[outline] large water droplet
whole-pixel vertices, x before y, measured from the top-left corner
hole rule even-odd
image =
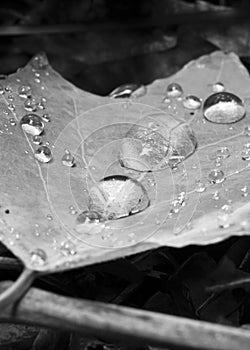
[[[35,267],[40,267],[44,266],[47,261],[47,256],[44,250],[40,249],[36,249],[30,252],[31,261],[31,264]]]
[[[203,107],[203,113],[205,118],[211,122],[216,123],[224,124],[233,123],[238,121],[242,119],[245,115],[245,108],[243,103],[241,99],[237,96],[231,93],[227,92],[220,92],[209,96],[205,101]]]
[[[37,160],[42,163],[47,163],[51,161],[52,159],[52,153],[49,147],[45,146],[41,146],[35,151],[34,155]]]
[[[181,86],[177,83],[172,83],[167,86],[167,96],[170,97],[179,97],[183,94],[183,90]]]
[[[21,128],[27,133],[33,135],[31,136],[39,135],[43,132],[44,128],[44,124],[42,121],[41,117],[35,114],[28,114],[24,116],[23,116],[21,120],[20,121]]]
[[[45,53],[40,53],[38,54],[32,58],[31,63],[31,64],[34,68],[38,70],[41,69],[45,69],[49,64],[48,59]]]
[[[188,109],[195,110],[200,108],[202,103],[201,99],[196,96],[190,95],[189,95],[185,97],[183,101],[183,106]]]
[[[208,176],[210,182],[213,183],[217,183],[215,184],[221,183],[225,180],[225,176],[223,171],[218,169],[215,169],[211,170]]]
[[[225,89],[224,84],[220,82],[216,82],[218,83],[213,84],[212,88],[213,92],[217,93],[219,92],[223,92]]]
[[[75,163],[74,156],[67,150],[66,150],[64,155],[63,156],[61,160],[63,165],[69,167],[73,167]]]
[[[121,98],[138,97],[142,96],[146,94],[146,88],[145,86],[140,84],[136,84],[132,83],[133,84],[125,84],[118,87],[112,91],[109,95],[112,98]]]
[[[149,199],[147,193],[145,189],[138,181],[125,176],[116,175],[105,178],[97,184],[92,187],[89,192],[90,200],[90,209],[99,213],[106,219],[116,219],[140,212],[145,209],[149,206]]]
[[[23,85],[18,88],[18,93],[19,97],[23,98],[27,98],[31,97],[32,93],[32,90],[30,85]]]

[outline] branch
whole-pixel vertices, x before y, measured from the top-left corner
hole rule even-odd
[[[94,337],[98,336],[104,339],[122,340],[126,343],[131,342],[143,344],[151,344],[157,346],[173,348],[187,348],[203,350],[233,350],[238,349],[245,350],[249,350],[250,336],[249,331],[236,328],[173,316],[165,315],[142,310],[90,301],[68,298],[33,288],[25,295],[25,296],[15,307],[4,310],[0,315],[0,321],[5,322],[23,323],[81,333]],[[0,284],[0,291],[10,286],[10,283],[4,282]]]

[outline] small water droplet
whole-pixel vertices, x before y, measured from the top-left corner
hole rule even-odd
[[[51,214],[47,214],[46,218],[48,219],[46,220],[52,221],[53,219],[52,215]]]
[[[11,126],[15,126],[16,124],[16,120],[14,118],[10,118],[9,121],[9,122]]]
[[[63,165],[69,167],[73,167],[75,163],[75,160],[73,155],[68,151],[69,152],[65,152],[65,154],[63,156],[61,160]]]
[[[43,121],[46,122],[51,122],[51,118],[49,114],[45,113],[47,114],[43,114],[42,117]]]
[[[14,97],[12,95],[8,95],[7,99],[11,102],[15,101],[14,100]]]
[[[203,107],[203,113],[205,118],[209,121],[215,123],[224,124],[233,123],[238,121],[242,119],[245,115],[245,108],[243,103],[241,99],[237,96],[231,93],[227,92],[221,92],[210,95],[205,101]]]
[[[206,191],[206,185],[199,180],[197,182],[196,180],[196,185],[195,190],[196,192],[201,193],[205,191]]]
[[[215,200],[219,200],[220,198],[219,191],[215,191],[212,196],[213,199]]]
[[[73,205],[69,206],[69,213],[72,215],[76,215],[77,213],[77,211]]]
[[[5,87],[5,91],[8,92],[12,92],[12,87],[9,85],[8,85]]]
[[[34,155],[37,160],[42,163],[47,163],[51,161],[52,159],[52,153],[49,147],[45,146],[41,146],[35,151]]]
[[[5,90],[3,85],[1,83],[0,86],[0,93],[1,95],[5,93]]]
[[[39,69],[37,70],[44,69],[49,65],[48,59],[45,53],[40,53],[38,54],[32,58],[31,63],[34,69]]]
[[[247,197],[248,195],[248,186],[244,185],[246,186],[244,186],[241,188],[241,192],[243,197]]]
[[[162,101],[162,103],[168,104],[172,101],[168,98],[170,97],[165,97]]]
[[[170,97],[176,97],[176,98],[181,96],[183,94],[183,90],[181,86],[177,83],[172,83],[167,86],[167,96]]]
[[[216,93],[222,92],[226,89],[225,88],[224,84],[220,82],[215,82],[217,83],[213,84],[212,89],[212,91]]]
[[[223,171],[218,169],[213,169],[213,171],[212,169],[208,175],[209,180],[210,182],[215,184],[216,182],[216,184],[221,183],[225,180],[225,176]]]
[[[244,130],[244,135],[246,136],[250,136],[250,126],[246,126]]]
[[[142,96],[146,94],[146,88],[145,86],[140,84],[136,84],[132,83],[133,84],[125,84],[118,87],[112,91],[109,95],[109,97],[114,98],[121,98],[138,97]]]
[[[230,227],[230,215],[226,213],[220,215],[218,215],[217,219],[218,227],[221,228],[225,229],[226,228]]]
[[[31,261],[31,264],[35,267],[41,267],[45,265],[47,261],[47,256],[44,250],[40,249],[36,249],[30,252]]]
[[[200,108],[202,103],[201,99],[196,96],[190,95],[189,95],[185,97],[183,101],[183,106],[187,109],[195,110]]]
[[[21,129],[22,127],[23,131],[33,136],[38,135],[39,135],[43,132],[44,128],[44,125],[42,121],[41,117],[35,114],[28,114],[24,116],[23,116],[20,121]]]
[[[84,211],[77,216],[76,221],[76,231],[80,233],[88,234],[89,235],[96,234],[102,232],[104,227],[103,226],[104,220],[102,216],[98,212],[90,210],[91,211]]]
[[[15,111],[15,108],[14,104],[8,104],[8,109],[13,112]]]
[[[69,240],[61,242],[60,249],[61,254],[65,256],[74,255],[78,252],[77,251],[75,244],[72,241]]]
[[[250,148],[246,147],[244,147],[241,153],[241,156],[242,160],[247,161],[249,161],[250,159]]]
[[[37,145],[40,145],[42,142],[42,137],[38,135],[34,135],[32,138],[32,142]]]
[[[33,112],[37,110],[38,106],[38,104],[35,98],[29,98],[25,100],[24,104],[24,108],[28,111]]]
[[[21,85],[18,89],[18,93],[19,97],[27,99],[27,98],[31,97],[32,93],[32,90],[30,85]]]
[[[34,80],[36,83],[40,84],[41,80],[40,79],[36,77]]]
[[[225,159],[229,157],[230,157],[230,152],[228,148],[226,147],[219,147],[221,148],[217,149],[216,153],[216,157],[218,160]]]

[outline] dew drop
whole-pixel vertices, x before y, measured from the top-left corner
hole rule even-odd
[[[247,161],[249,161],[250,159],[250,143],[246,144],[245,144],[243,149],[241,153],[241,156],[242,160]]]
[[[243,103],[241,99],[237,96],[231,93],[227,92],[219,92],[209,96],[205,101],[203,107],[203,113],[205,118],[209,121],[215,123],[224,124],[228,124],[236,122],[242,119],[245,115],[245,108]]]
[[[45,265],[47,261],[47,256],[44,250],[40,249],[36,249],[30,252],[30,254],[31,264],[35,267],[41,267]]]
[[[32,142],[37,145],[40,145],[42,143],[42,139],[41,136],[37,135],[34,135],[32,138]]]
[[[69,213],[72,215],[76,215],[77,213],[77,211],[73,205],[69,206]]]
[[[219,147],[221,148],[217,149],[216,153],[216,157],[218,160],[225,159],[229,157],[230,157],[230,152],[228,148],[226,147]]]
[[[1,95],[5,93],[5,90],[2,84],[0,84],[0,93]]]
[[[24,116],[23,116],[20,121],[21,129],[22,127],[23,131],[33,136],[39,135],[43,132],[44,128],[44,124],[42,121],[41,117],[35,114],[28,114]]]
[[[45,69],[49,64],[48,59],[45,53],[40,53],[38,54],[32,58],[31,63],[34,69]]]
[[[23,85],[18,88],[18,93],[19,97],[27,99],[27,98],[31,97],[32,94],[32,90],[30,85]]]
[[[101,225],[104,221],[104,220],[100,213],[99,213],[95,211],[91,210],[89,211],[84,211],[77,216],[76,221],[75,228],[77,232],[91,235],[94,234],[100,233],[103,229],[102,225]]]
[[[142,211],[149,206],[149,199],[146,191],[139,181],[133,179],[126,176],[118,175],[107,177],[92,187],[89,192],[90,200],[90,209],[101,214],[105,218],[110,220],[128,216]]]
[[[9,121],[9,122],[11,126],[15,126],[16,124],[16,120],[14,118],[10,118]]]
[[[183,106],[187,109],[195,110],[200,108],[202,103],[201,99],[196,96],[190,95],[189,95],[185,97],[183,101]]]
[[[47,216],[46,217],[48,221],[52,221],[53,219],[53,218],[51,214],[47,214]]]
[[[215,184],[216,182],[216,184],[221,183],[225,180],[225,176],[223,171],[218,169],[215,169],[211,170],[208,176],[210,182]]]
[[[215,82],[217,83],[213,84],[212,89],[212,91],[216,93],[222,92],[226,89],[225,88],[224,84],[220,82]]]
[[[39,85],[41,81],[40,79],[36,77],[34,80],[34,82],[38,83]]]
[[[51,122],[51,118],[49,114],[45,113],[47,114],[43,114],[42,116],[42,120],[45,122]]]
[[[75,160],[73,155],[68,151],[66,151],[61,160],[63,165],[69,167],[73,167],[75,164]]]
[[[33,112],[37,110],[38,104],[35,98],[29,98],[25,100],[24,104],[24,108],[28,111]]]
[[[52,159],[52,153],[49,147],[45,146],[41,146],[35,151],[34,155],[37,160],[42,163],[47,163],[51,161]]]
[[[14,104],[8,104],[8,109],[13,112],[15,111],[15,108]]]
[[[247,197],[248,195],[248,185],[247,187],[246,185],[242,187],[241,190],[241,194],[243,197]]]
[[[225,229],[226,228],[230,227],[230,215],[226,213],[220,215],[218,215],[217,219],[218,227],[221,228]]]
[[[15,101],[14,100],[14,97],[12,95],[8,95],[7,99],[11,102]]]
[[[73,255],[77,254],[77,250],[75,245],[72,241],[69,240],[61,242],[60,249],[61,254],[65,256]]]
[[[220,199],[219,191],[215,191],[212,196],[213,199],[217,201],[218,200]]]
[[[177,83],[172,83],[167,86],[167,96],[170,97],[179,97],[183,94],[183,90],[181,86]]]
[[[244,135],[246,136],[250,136],[250,126],[246,126],[244,130]]]
[[[140,84],[136,84],[132,83],[133,84],[125,84],[118,87],[112,91],[109,95],[109,97],[114,98],[121,98],[138,97],[142,96],[146,94],[146,88],[145,86]]]
[[[196,184],[195,191],[199,193],[202,193],[206,191],[206,185],[199,180],[195,182],[197,183]]]

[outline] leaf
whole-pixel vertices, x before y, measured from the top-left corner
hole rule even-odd
[[[243,145],[249,141],[249,137],[243,134],[244,128],[249,125],[249,100],[250,80],[246,70],[234,54],[225,55],[219,51],[189,63],[177,74],[167,79],[158,80],[149,86],[147,94],[135,100],[112,101],[107,97],[99,97],[80,90],[65,80],[48,65],[44,56],[37,56],[25,67],[1,82],[6,91],[1,96],[1,167],[0,171],[1,191],[1,237],[4,244],[30,268],[47,272],[62,270],[109,260],[165,245],[179,247],[191,244],[207,244],[220,241],[232,235],[249,234],[249,222],[250,204],[247,196],[242,196],[241,187],[249,185],[249,169],[240,156]],[[173,170],[169,168],[153,173],[141,173],[122,168],[119,161],[120,144],[130,128],[146,116],[155,115],[156,120],[159,113],[164,112],[173,125],[183,122],[194,130],[198,144],[197,150]],[[150,199],[150,206],[140,213],[121,219],[98,224],[94,234],[79,233],[75,230],[76,214],[88,209],[89,200],[88,191],[96,182],[110,175],[123,175],[139,180],[146,190]],[[214,124],[204,120],[201,110],[194,112],[184,109],[180,100],[169,105],[162,103],[167,86],[171,81],[181,84],[185,94],[193,94],[204,100],[212,91],[211,85],[217,81],[222,81],[228,90],[244,100],[247,112],[246,117],[233,125]],[[17,89],[22,83],[31,85],[33,97],[40,102],[40,108],[45,104],[45,110],[39,109],[36,113],[41,116],[46,112],[51,116],[51,122],[45,123],[45,132],[42,136],[43,143],[49,142],[53,158],[51,162],[42,164],[34,159],[34,150],[39,147],[31,142],[31,137],[23,132],[19,125],[20,120],[27,112],[24,108],[24,99],[18,96]],[[225,181],[219,184],[211,184],[208,180],[208,175],[214,164],[213,153],[221,146],[229,147],[230,155],[220,167],[225,172]],[[218,222],[219,209],[229,202],[232,209],[228,215],[225,226]],[[65,167],[61,161],[67,148],[74,157],[76,167]],[[173,208],[173,200],[180,193],[183,199],[177,213]],[[196,192],[196,179],[206,183],[207,189],[202,193]],[[215,191],[217,200],[212,198]],[[16,126],[10,118],[15,118]]]

